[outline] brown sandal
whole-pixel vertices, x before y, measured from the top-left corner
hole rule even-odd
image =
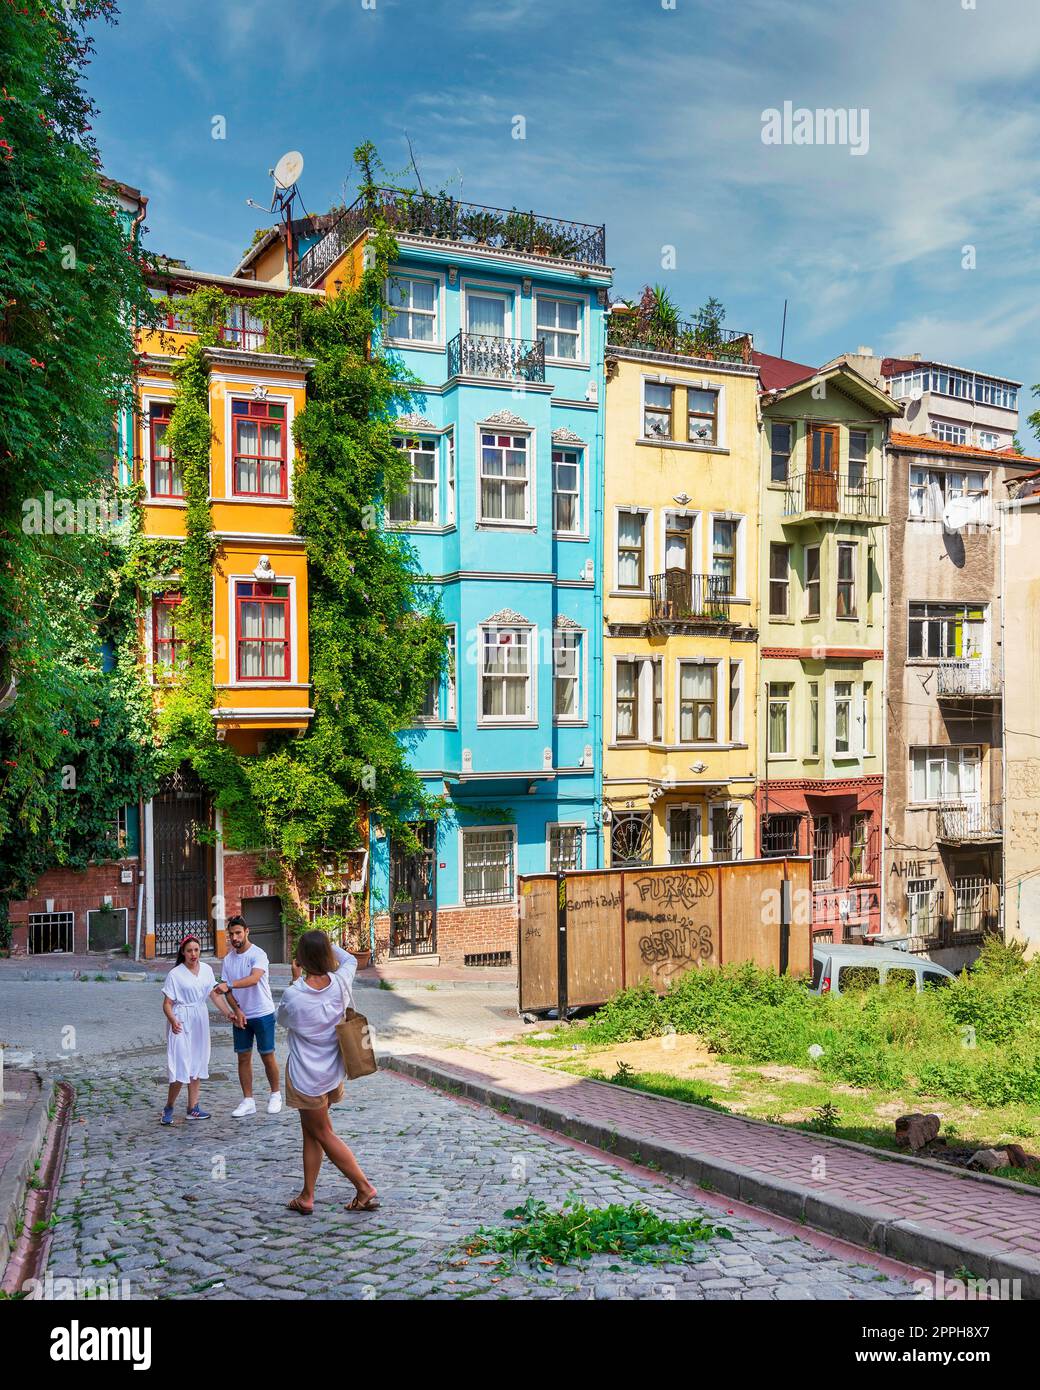
[[[298,1197],[294,1197],[287,1205],[287,1209],[294,1211],[305,1216],[309,1216],[313,1214],[313,1206],[309,1207],[304,1206]]]
[[[380,1203],[376,1194],[375,1194],[364,1202],[361,1202],[357,1193],[347,1207],[347,1210],[366,1211],[374,1211],[380,1207]]]

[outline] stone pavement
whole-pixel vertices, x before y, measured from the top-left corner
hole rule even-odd
[[[1021,1277],[1024,1297],[1040,1298],[1040,1191],[938,1166],[925,1160],[886,1155],[860,1145],[730,1115],[545,1068],[495,1052],[433,1046],[399,1054],[391,1063],[424,1080],[450,1085],[480,1102],[512,1106],[518,1115],[624,1155],[633,1151],[695,1182],[708,1181],[720,1191],[927,1268],[953,1270],[963,1265],[984,1278]]]
[[[675,1185],[386,1071],[348,1086],[347,1100],[333,1110],[337,1130],[353,1145],[380,1193],[383,1207],[371,1215],[346,1212],[350,1187],[327,1163],[319,1180],[315,1216],[304,1219],[284,1210],[301,1174],[298,1118],[292,1111],[236,1122],[229,1115],[239,1096],[229,1042],[218,1037],[202,1099],[213,1120],[186,1123],[182,1098],[173,1128],[157,1124],[166,1078],[163,1052],[66,1066],[66,1075],[78,1091],[47,1272],[55,1279],[127,1280],[118,1292],[130,1298],[478,1298],[635,1298],[729,1300],[914,1298],[914,1288],[886,1262],[836,1251],[738,1212],[703,1205]],[[633,1267],[612,1256],[595,1256],[586,1269],[498,1268],[498,1257],[467,1258],[459,1246],[482,1224],[502,1224],[505,1210],[531,1196],[557,1204],[572,1190],[594,1204],[643,1200],[664,1216],[703,1214],[732,1228],[734,1241],[714,1240],[691,1263]]]
[[[34,1163],[42,1147],[47,1123],[46,1111],[51,1098],[52,1087],[48,1079],[43,1084],[37,1073],[8,1066],[4,1070],[4,1098],[0,1108],[0,1274],[15,1243],[16,1228]]]

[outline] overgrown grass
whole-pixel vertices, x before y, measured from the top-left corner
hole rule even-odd
[[[946,988],[916,994],[897,987],[873,987],[840,996],[814,996],[801,980],[778,976],[749,964],[688,971],[661,997],[648,985],[621,991],[589,1020],[571,1027],[565,1035],[569,1042],[596,1046],[661,1036],[667,1033],[696,1034],[717,1054],[738,1060],[810,1067],[826,1078],[873,1090],[897,1090],[963,1100],[989,1107],[1021,1103],[1040,1104],[1040,957],[1026,965],[1018,949],[990,940],[975,965]]]

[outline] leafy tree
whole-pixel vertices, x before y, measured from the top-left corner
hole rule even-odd
[[[28,7],[5,3],[0,31],[0,174],[0,688],[7,696],[0,717],[0,911],[47,862],[79,864],[110,849],[117,806],[137,795],[149,776],[135,670],[123,663],[106,676],[101,653],[104,642],[119,644],[133,617],[129,595],[114,580],[119,537],[102,523],[120,501],[114,481],[114,417],[131,399],[134,365],[133,318],[148,302],[139,252],[99,174],[100,160],[91,132],[94,109],[82,86],[93,45],[86,28],[95,21],[114,21],[114,0],[36,0]],[[64,520],[70,510],[80,518],[70,527]]]

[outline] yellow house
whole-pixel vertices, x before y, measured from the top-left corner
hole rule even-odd
[[[646,330],[630,312],[615,310],[608,328],[605,467],[604,808],[609,818],[610,861],[614,866],[737,859],[755,853],[756,693],[758,678],[758,456],[757,377],[748,336],[701,333],[682,324],[667,336]]]
[[[213,626],[215,706],[212,711],[219,735],[244,753],[255,752],[267,732],[305,729],[312,714],[309,683],[306,556],[303,541],[293,530],[293,490],[296,459],[291,426],[306,402],[307,361],[266,352],[262,324],[248,312],[250,290],[239,280],[179,270],[163,288],[173,301],[201,285],[217,285],[237,300],[220,346],[206,349],[211,427],[210,506],[217,549],[214,576]],[[163,329],[142,335],[135,468],[144,490],[144,531],[147,536],[176,539],[185,537],[185,501],[181,471],[164,439],[174,400],[172,369],[192,337],[189,326],[173,313]],[[143,615],[146,659],[158,691],[176,668],[179,654],[175,617],[180,597],[175,572],[168,588],[153,595]]]

